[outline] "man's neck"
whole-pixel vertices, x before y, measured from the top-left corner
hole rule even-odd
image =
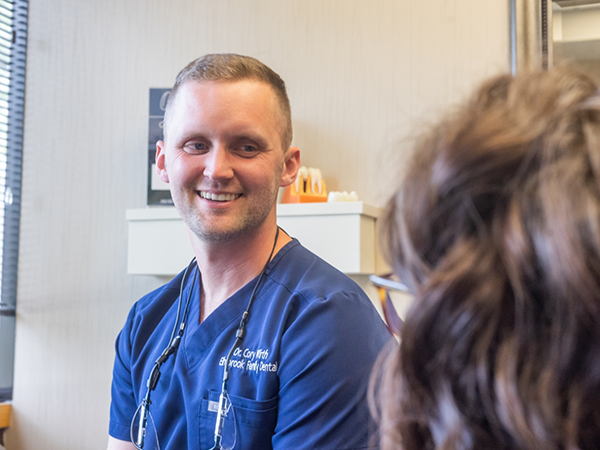
[[[266,226],[252,234],[248,233],[224,243],[212,243],[199,240],[196,236],[190,233],[192,244],[199,268],[202,275],[201,306],[200,322],[202,321],[227,299],[253,279],[258,276],[266,264],[274,244],[277,229],[276,222],[270,226]],[[289,236],[280,231],[273,251],[273,256],[286,244],[291,240]]]

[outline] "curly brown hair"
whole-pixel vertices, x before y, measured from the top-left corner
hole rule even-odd
[[[600,445],[600,94],[592,79],[570,67],[559,67],[546,72],[496,77],[483,84],[468,103],[434,128],[419,144],[401,187],[389,201],[381,230],[389,259],[400,278],[413,289],[415,300],[402,329],[400,346],[391,346],[375,378],[383,449],[557,449],[597,449]]]

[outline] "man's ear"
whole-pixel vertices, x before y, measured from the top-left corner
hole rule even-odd
[[[286,187],[292,184],[295,180],[297,176],[300,165],[300,149],[297,147],[290,147],[286,152],[284,158],[284,165],[281,178],[280,187]]]
[[[165,183],[169,183],[169,181],[166,164],[166,153],[165,155],[166,147],[165,142],[161,140],[157,142],[156,147],[156,172],[160,179]]]

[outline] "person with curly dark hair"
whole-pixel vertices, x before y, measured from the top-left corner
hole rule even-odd
[[[382,229],[387,254],[396,274],[411,289],[415,298],[401,331],[399,345],[390,346],[373,378],[375,412],[380,422],[382,449],[466,450],[471,449],[595,449],[600,447],[600,94],[592,79],[570,67],[557,67],[547,72],[497,76],[482,85],[468,103],[439,123],[420,141],[401,187],[389,201]]]

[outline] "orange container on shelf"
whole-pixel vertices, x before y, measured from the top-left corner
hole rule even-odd
[[[282,199],[282,203],[300,203],[323,202],[327,202],[327,194],[325,182],[321,178],[320,170],[311,168],[301,167],[298,174],[296,181],[286,188],[284,191]]]

